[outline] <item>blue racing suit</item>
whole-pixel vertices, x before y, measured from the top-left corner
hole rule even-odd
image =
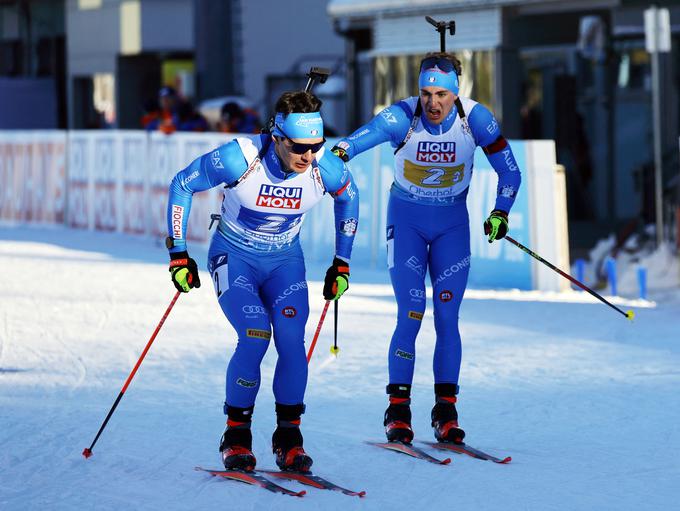
[[[395,150],[395,179],[391,189],[387,215],[387,236],[388,266],[398,308],[397,322],[389,348],[389,384],[411,384],[415,365],[415,342],[426,306],[424,277],[428,268],[433,289],[434,321],[437,336],[433,362],[434,384],[449,383],[458,384],[462,353],[458,321],[459,309],[467,283],[470,264],[470,233],[466,199],[473,169],[473,158],[476,147],[482,147],[498,176],[497,195],[495,209],[510,211],[521,181],[520,173],[510,146],[502,136],[496,119],[486,107],[462,96],[440,125],[429,124],[425,115],[419,116],[418,97],[412,97],[398,102],[383,110],[365,125],[337,144],[350,158],[388,140]]]
[[[171,253],[186,250],[186,230],[193,194],[220,185],[225,185],[220,221],[209,248],[208,265],[219,304],[238,335],[238,344],[227,368],[225,414],[228,406],[246,408],[253,406],[260,386],[260,363],[266,352],[272,333],[278,356],[273,383],[275,402],[286,405],[302,404],[307,380],[307,365],[304,342],[304,333],[309,311],[305,265],[299,239],[299,231],[305,214],[328,192],[335,200],[336,257],[349,261],[358,219],[358,192],[351,175],[339,158],[322,148],[308,169],[301,173],[284,171],[269,134],[252,139],[238,138],[198,158],[175,176],[171,183],[168,208],[168,230],[175,243]]]

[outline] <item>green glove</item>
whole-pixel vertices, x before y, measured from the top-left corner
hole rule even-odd
[[[349,287],[349,263],[335,257],[332,264],[327,270],[324,282],[323,295],[325,300],[338,300]]]
[[[508,224],[508,216],[507,212],[500,210],[493,210],[484,223],[484,232],[488,237],[488,242],[491,243],[496,240],[501,239],[506,235],[509,229]]]
[[[346,150],[336,145],[330,151],[341,159],[346,163],[349,161],[349,157],[347,154]]]
[[[193,288],[199,288],[201,285],[196,261],[189,257],[186,251],[169,254],[171,258],[169,269],[172,281],[178,291],[183,292],[188,292]]]

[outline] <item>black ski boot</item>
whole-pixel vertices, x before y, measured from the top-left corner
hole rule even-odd
[[[386,387],[390,403],[385,413],[384,419],[385,433],[389,442],[401,442],[410,444],[414,435],[411,425],[410,396],[411,385],[407,384],[390,384]]]
[[[447,383],[442,384],[435,384],[435,392],[436,402],[431,413],[432,425],[435,437],[438,442],[444,442],[461,444],[466,433],[459,427],[458,420],[458,414],[455,405],[457,400],[456,395],[458,392],[458,385]]]
[[[241,408],[226,406],[228,416],[227,423],[227,427],[221,439],[220,448],[223,464],[227,470],[237,470],[250,471],[254,470],[256,463],[256,459],[252,452],[252,436],[250,427],[252,417],[253,407],[245,408]]]
[[[292,405],[283,405],[276,402],[277,427],[273,434],[272,441],[272,448],[273,452],[276,456],[276,464],[282,470],[305,472],[309,472],[313,462],[312,458],[304,451],[303,444],[303,438],[299,428],[301,420],[300,418],[305,409],[304,404]]]

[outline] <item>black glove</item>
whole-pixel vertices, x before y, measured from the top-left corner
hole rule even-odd
[[[200,288],[200,280],[196,261],[189,257],[187,250],[175,253],[170,253],[171,260],[169,267],[172,281],[178,291],[183,292],[188,292],[193,288]]]
[[[324,283],[323,294],[325,300],[338,300],[349,287],[349,263],[335,257],[332,264],[327,270]]]
[[[330,151],[341,159],[346,163],[349,161],[349,157],[346,152],[346,150],[336,145]]]
[[[508,233],[508,216],[507,212],[500,210],[493,210],[484,223],[484,232],[488,237],[488,242],[491,243],[496,240],[501,239]]]

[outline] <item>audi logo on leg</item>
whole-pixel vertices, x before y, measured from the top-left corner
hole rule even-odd
[[[255,305],[246,305],[242,307],[242,311],[246,314],[266,314],[266,310],[263,306]]]

